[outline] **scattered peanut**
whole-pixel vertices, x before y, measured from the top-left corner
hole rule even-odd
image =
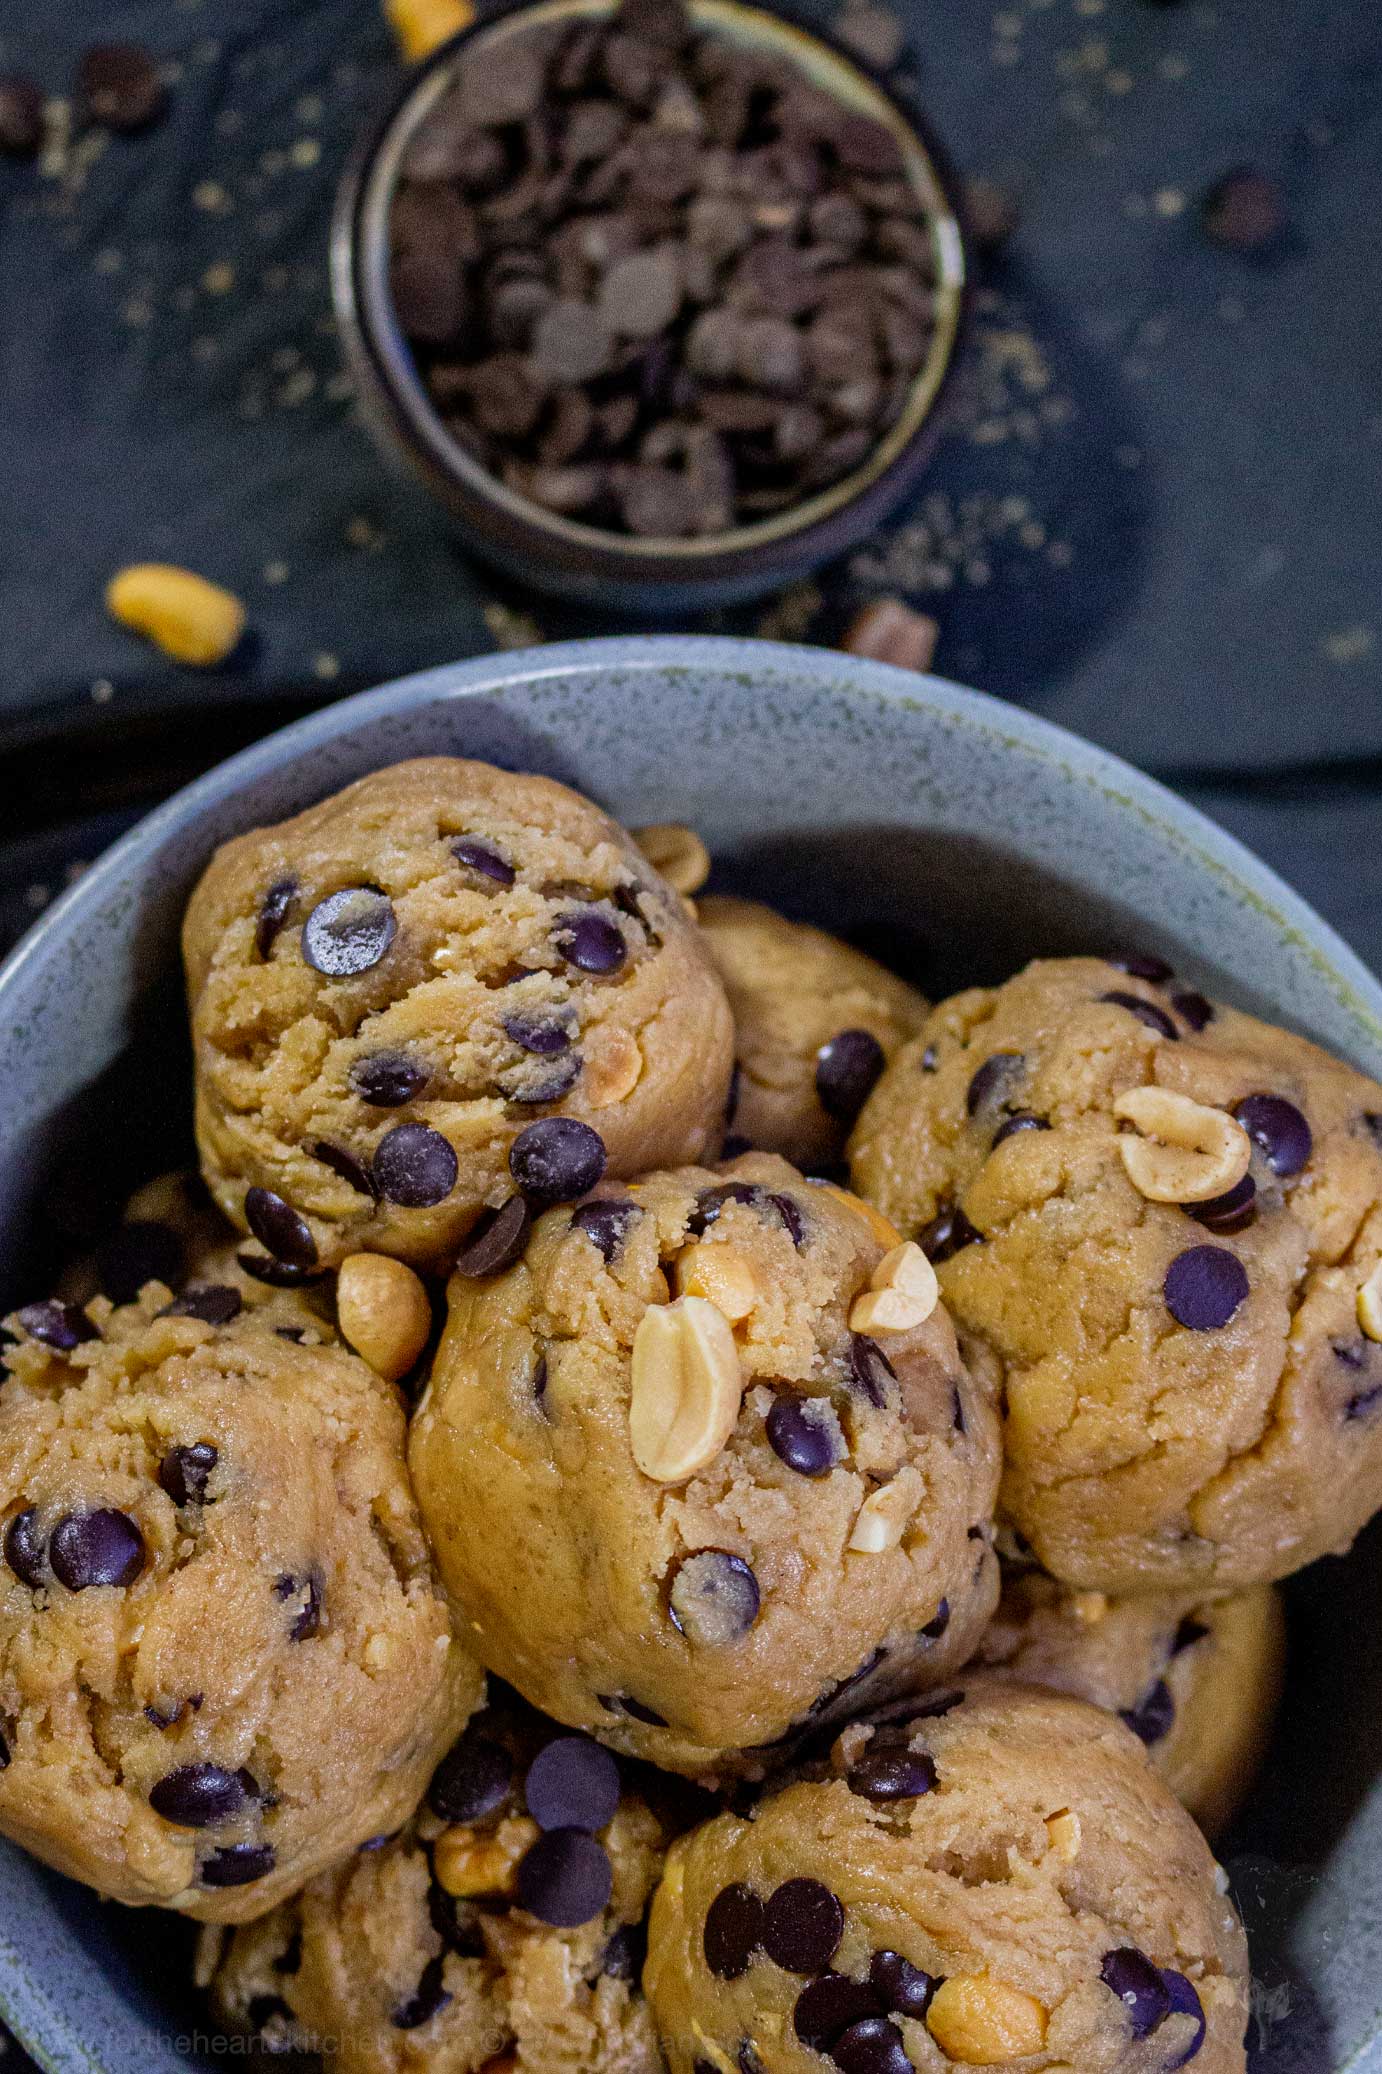
[[[1133,1123],[1137,1135],[1121,1135],[1117,1144],[1128,1177],[1141,1194],[1152,1201],[1178,1204],[1206,1201],[1228,1192],[1244,1177],[1250,1165],[1251,1145],[1244,1127],[1226,1112],[1167,1089],[1151,1086],[1130,1089],[1113,1100],[1114,1117]]]
[[[123,568],[107,585],[106,604],[114,619],[148,637],[176,661],[202,667],[220,664],[238,644],[245,627],[245,612],[239,598],[192,572],[171,565],[145,564]]]
[[[820,1192],[832,1197],[863,1220],[876,1238],[886,1249],[892,1250],[902,1243],[902,1233],[874,1206],[845,1188],[833,1183],[818,1183]]]
[[[384,1255],[359,1252],[341,1262],[336,1293],[339,1327],[345,1339],[376,1371],[390,1381],[398,1381],[415,1364],[427,1341],[433,1320],[427,1291],[417,1274],[404,1263]]]
[[[398,42],[403,58],[410,63],[419,62],[452,37],[471,25],[475,17],[475,8],[470,0],[385,0],[385,14]]]
[[[648,824],[632,830],[633,840],[653,868],[681,895],[693,895],[704,886],[710,871],[710,857],[705,845],[697,833],[686,825],[670,824]]]
[[[742,1402],[743,1378],[730,1324],[710,1300],[689,1294],[665,1306],[650,1306],[643,1315],[633,1341],[630,1412],[630,1435],[635,1462],[642,1472],[659,1483],[682,1483],[719,1453],[735,1426]]]
[[[747,1259],[727,1243],[700,1243],[690,1247],[680,1255],[675,1267],[676,1285],[680,1295],[706,1298],[731,1323],[739,1322],[751,1313],[757,1301],[757,1285],[752,1267]]]
[[[878,1264],[870,1279],[870,1288],[855,1299],[848,1316],[851,1330],[872,1335],[908,1331],[925,1322],[934,1311],[939,1298],[939,1287],[934,1269],[920,1247],[913,1241],[903,1241],[892,1248]]]
[[[936,620],[915,610],[898,597],[883,595],[864,607],[853,620],[839,644],[846,652],[923,673],[931,667],[940,631]]]
[[[1045,1825],[1050,1849],[1055,1856],[1067,1863],[1074,1862],[1081,1848],[1081,1824],[1078,1815],[1063,1808],[1045,1819]]]
[[[1072,1615],[1085,1626],[1092,1626],[1101,1623],[1107,1616],[1109,1609],[1108,1595],[1101,1591],[1083,1591],[1072,1594],[1069,1602]]]
[[[585,1048],[585,1059],[581,1085],[590,1108],[598,1110],[613,1106],[631,1094],[643,1072],[643,1055],[637,1042],[630,1033],[613,1025],[605,1025],[593,1030]]]
[[[922,1483],[918,1472],[909,1465],[900,1470],[890,1481],[874,1490],[864,1501],[856,1518],[848,1545],[852,1551],[867,1553],[883,1552],[899,1543],[920,1502]]]
[[[949,2059],[967,2065],[988,2065],[1015,2060],[1042,2050],[1045,2040],[1049,2013],[1037,1999],[1001,1980],[983,1976],[951,1976],[939,1986],[925,2018],[928,2031]]]
[[[501,1822],[497,1828],[482,1833],[469,1825],[451,1825],[440,1833],[433,1846],[433,1866],[436,1880],[449,1894],[461,1898],[492,1894],[511,1895],[516,1889],[516,1867],[538,1836],[537,1824],[527,1817],[512,1817]]]
[[[1374,1341],[1382,1341],[1382,1262],[1379,1262],[1357,1292],[1356,1312],[1359,1325],[1365,1336]]]

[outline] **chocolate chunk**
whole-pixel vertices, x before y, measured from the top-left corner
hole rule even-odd
[[[1313,1148],[1313,1136],[1306,1118],[1293,1103],[1279,1096],[1259,1092],[1236,1103],[1233,1113],[1264,1157],[1271,1170],[1281,1178],[1290,1178],[1299,1173],[1309,1161]]]
[[[614,355],[614,342],[611,332],[596,310],[584,302],[564,298],[550,304],[536,325],[532,345],[532,361],[539,374],[555,384],[583,383],[605,372]]]
[[[602,1200],[581,1205],[572,1215],[572,1228],[583,1232],[599,1250],[606,1263],[611,1263],[620,1252],[631,1224],[640,1213],[637,1205],[628,1200]]]
[[[1179,1324],[1195,1331],[1218,1330],[1228,1324],[1249,1294],[1248,1274],[1236,1255],[1221,1247],[1202,1245],[1190,1249],[1178,1256],[1168,1269],[1162,1289],[1167,1308]]]
[[[1114,969],[1156,985],[1165,985],[1174,978],[1174,968],[1163,959],[1153,954],[1133,954],[1109,958],[1107,961]]]
[[[285,877],[274,882],[262,896],[256,924],[255,943],[258,955],[266,960],[270,957],[275,940],[288,919],[299,892],[298,882],[292,877]]]
[[[847,1783],[853,1792],[876,1803],[885,1804],[896,1800],[920,1797],[933,1789],[938,1781],[934,1760],[925,1754],[886,1750],[866,1753],[848,1770]]]
[[[982,1063],[971,1078],[966,1095],[966,1111],[972,1118],[982,1108],[996,1104],[1004,1092],[1023,1071],[1025,1060],[1023,1053],[1001,1052],[990,1056]]]
[[[472,1228],[456,1261],[454,1271],[459,1275],[476,1278],[490,1276],[506,1271],[523,1255],[531,1229],[532,1213],[522,1195],[514,1195],[497,1209],[486,1210]]]
[[[1112,990],[1097,997],[1101,1003],[1118,1006],[1130,1013],[1159,1035],[1172,1041],[1178,1040],[1179,1033],[1171,1019],[1163,1010],[1139,996],[1120,990]]]
[[[13,1574],[32,1588],[39,1589],[45,1581],[46,1543],[40,1529],[37,1508],[29,1507],[15,1515],[6,1526],[3,1541],[4,1557]]]
[[[995,1149],[1010,1137],[1026,1131],[1049,1131],[1051,1126],[1048,1120],[1027,1110],[1017,1110],[1005,1119],[994,1133],[991,1149]]]
[[[426,1962],[415,1991],[393,2009],[391,2020],[396,2029],[407,2031],[418,2029],[433,2018],[453,2000],[453,1994],[443,1986],[444,1954],[439,1954]]]
[[[621,1926],[611,1937],[600,1959],[600,1972],[604,1977],[636,1984],[641,1978],[647,1952],[647,1933],[645,1923],[632,1923]]]
[[[1212,1632],[1206,1624],[1193,1616],[1187,1615],[1182,1618],[1178,1625],[1172,1646],[1172,1656],[1178,1655],[1207,1637]]]
[[[838,1973],[827,1971],[808,1984],[797,1997],[793,2011],[793,2024],[797,2037],[810,2049],[829,2056],[836,2040],[853,2025],[865,2018],[881,2014],[885,2005],[871,1984],[858,1982]]]
[[[362,886],[342,889],[319,902],[308,915],[301,932],[302,955],[308,965],[329,978],[350,978],[370,970],[382,960],[396,937],[397,923],[392,901],[376,888]]]
[[[1241,166],[1223,175],[1206,193],[1201,208],[1201,221],[1206,236],[1214,243],[1244,255],[1263,255],[1279,245],[1285,234],[1287,219],[1284,197],[1277,183],[1261,172]]]
[[[416,1098],[428,1085],[431,1071],[419,1061],[400,1052],[378,1052],[356,1059],[350,1070],[350,1084],[362,1100],[374,1107],[397,1108]]]
[[[554,932],[555,945],[564,959],[579,970],[597,976],[607,976],[621,970],[628,958],[628,949],[622,934],[613,922],[595,910],[570,913],[559,919]]]
[[[34,158],[42,145],[44,124],[44,105],[41,91],[29,77],[15,73],[0,74],[0,152],[16,158]]]
[[[178,1507],[205,1503],[209,1479],[219,1460],[219,1450],[211,1442],[195,1442],[173,1447],[164,1454],[158,1472],[159,1485]]]
[[[179,1767],[156,1782],[149,1791],[149,1804],[160,1817],[184,1828],[207,1828],[237,1818],[259,1796],[252,1777],[244,1770],[230,1771],[211,1762],[198,1762]]]
[[[1233,1188],[1222,1195],[1197,1204],[1185,1205],[1193,1217],[1208,1229],[1220,1234],[1229,1235],[1245,1229],[1254,1221],[1256,1214],[1256,1185],[1251,1175],[1246,1175]]]
[[[702,1237],[707,1229],[716,1221],[727,1204],[736,1203],[748,1206],[757,1206],[764,1198],[764,1191],[754,1183],[732,1181],[703,1190],[697,1195],[695,1207],[687,1220],[687,1234],[694,1238]]]
[[[97,1586],[126,1587],[137,1579],[147,1564],[147,1550],[140,1528],[126,1513],[109,1507],[68,1513],[54,1526],[49,1543],[49,1561],[56,1579],[73,1593]]]
[[[673,1575],[669,1591],[669,1612],[674,1626],[695,1646],[715,1648],[726,1646],[740,1639],[756,1621],[760,1610],[760,1590],[754,1572],[741,1557],[721,1549],[706,1549],[682,1558]]]
[[[508,1102],[525,1107],[549,1105],[561,1101],[571,1090],[580,1078],[583,1070],[583,1061],[577,1053],[570,1052],[535,1072],[531,1069],[513,1069],[503,1075],[498,1083],[500,1091]]]
[[[542,1207],[576,1200],[596,1186],[606,1167],[606,1150],[603,1141],[591,1127],[573,1118],[557,1117],[537,1121],[520,1132],[510,1148],[508,1164],[513,1178],[529,1201]]]
[[[459,1172],[458,1156],[448,1140],[428,1125],[407,1123],[393,1127],[380,1141],[373,1158],[373,1180],[378,1193],[388,1201],[404,1208],[427,1208],[442,1202],[455,1187]]]
[[[829,1115],[852,1126],[887,1063],[882,1048],[872,1033],[862,1029],[846,1029],[828,1041],[816,1054],[815,1087],[822,1106]]]
[[[478,876],[502,888],[511,887],[515,882],[516,874],[514,868],[491,847],[473,838],[465,837],[452,842],[452,853],[458,863]]]
[[[317,1140],[310,1147],[311,1156],[329,1168],[358,1193],[372,1201],[377,1199],[378,1191],[376,1183],[370,1171],[356,1155],[345,1148],[324,1140]]]
[[[228,1325],[239,1315],[243,1307],[243,1300],[238,1289],[226,1284],[198,1284],[190,1286],[168,1306],[166,1315],[191,1317],[218,1328]]]
[[[1158,1679],[1144,1693],[1133,1708],[1120,1711],[1120,1718],[1146,1745],[1151,1746],[1164,1738],[1175,1723],[1175,1704],[1170,1691],[1164,1680]]]
[[[567,1050],[572,1042],[567,1024],[554,1017],[545,1018],[517,1013],[503,1018],[503,1026],[507,1035],[523,1050],[539,1056],[557,1055]]]
[[[1186,1976],[1172,1969],[1162,1969],[1161,1977],[1169,2002],[1168,2016],[1188,2015],[1193,2021],[1187,2041],[1176,2056],[1164,2061],[1164,2074],[1175,2074],[1197,2055],[1205,2040],[1207,2026],[1202,2003],[1195,1987]]]
[[[518,1896],[522,1907],[541,1921],[560,1928],[575,1928],[598,1917],[609,1903],[613,1880],[611,1863],[602,1845],[583,1829],[565,1828],[550,1830],[539,1837],[520,1862],[517,1871]]]
[[[432,1812],[447,1822],[465,1824],[478,1822],[502,1809],[509,1796],[513,1781],[513,1764],[505,1747],[480,1731],[471,1729],[461,1736],[437,1767],[428,1788],[427,1803]]]
[[[1177,993],[1172,998],[1172,1006],[1195,1034],[1201,1032],[1215,1017],[1214,1005],[1202,994],[1194,990]]]
[[[1160,1969],[1139,1950],[1133,1947],[1120,1947],[1105,1953],[1100,1970],[1100,1978],[1123,2005],[1133,2040],[1139,2040],[1151,2034],[1170,2012],[1170,1997]]]
[[[91,47],[79,58],[76,82],[79,111],[88,121],[121,133],[132,134],[152,124],[165,110],[167,93],[151,56],[140,47],[126,44],[110,44]]]
[[[942,1207],[936,1216],[917,1234],[917,1240],[929,1260],[934,1264],[944,1263],[970,1244],[982,1242],[982,1236],[958,1206],[951,1204]]]
[[[289,1626],[289,1641],[298,1642],[310,1639],[320,1632],[322,1621],[323,1591],[320,1579],[313,1574],[301,1580],[286,1574],[276,1582],[275,1597],[285,1600],[301,1597],[302,1602]]]
[[[610,1753],[587,1736],[561,1736],[546,1744],[530,1765],[524,1784],[527,1810],[542,1830],[581,1829],[594,1833],[604,1828],[617,1811],[621,1792],[618,1766]]]
[[[831,2047],[831,2057],[841,2074],[915,2074],[914,2065],[906,2050],[899,2030],[887,2017],[871,2016],[862,2019],[839,2036]]]
[[[276,1854],[272,1845],[241,1842],[220,1848],[203,1861],[199,1870],[199,1881],[203,1886],[217,1889],[243,1886],[268,1876],[276,1867]]]
[[[869,1983],[878,1996],[885,2011],[922,2020],[940,1982],[893,1950],[883,1948],[873,1954],[869,1969]]]
[[[649,1726],[664,1727],[669,1725],[666,1718],[655,1710],[628,1694],[599,1695],[600,1704],[609,1712],[625,1714],[630,1718]]]
[[[762,1945],[764,1926],[764,1908],[760,1897],[746,1884],[734,1883],[719,1892],[707,1911],[703,1932],[703,1950],[707,1967],[718,1980],[731,1981],[741,1978],[747,1971],[755,1953]]]
[[[769,1411],[764,1426],[772,1449],[788,1467],[804,1476],[819,1477],[827,1474],[844,1452],[843,1440],[835,1413],[827,1398],[778,1396]]]
[[[302,1288],[325,1280],[327,1270],[319,1266],[308,1267],[245,1251],[237,1253],[237,1262],[245,1273],[266,1285],[279,1288]],[[289,1336],[290,1328],[278,1328],[282,1336]],[[292,1335],[300,1339],[300,1332]]]
[[[799,1207],[791,1196],[779,1192],[769,1193],[765,1200],[780,1217],[797,1251],[801,1251],[805,1243],[805,1228]]]
[[[45,1300],[22,1307],[17,1314],[18,1323],[34,1339],[60,1352],[69,1352],[77,1346],[100,1337],[99,1329],[92,1323],[81,1307],[52,1300]]]
[[[317,1265],[318,1251],[311,1229],[303,1218],[278,1194],[261,1186],[252,1186],[247,1192],[244,1205],[245,1218],[251,1232],[276,1260],[295,1268],[310,1269]]]
[[[938,1640],[944,1635],[950,1623],[951,1611],[948,1599],[943,1597],[933,1618],[919,1629],[920,1638],[930,1641]],[[958,1430],[964,1431],[963,1415],[959,1405],[958,1390],[955,1394],[956,1409],[960,1413],[957,1422]]]
[[[767,1901],[763,1910],[762,1945],[768,1956],[785,1970],[801,1974],[819,1973],[829,1966],[844,1933],[845,1911],[837,1897],[821,1881],[800,1876],[779,1884]]]
[[[849,1382],[877,1408],[883,1408],[888,1400],[890,1383],[896,1390],[896,1376],[891,1364],[876,1341],[866,1335],[852,1334],[849,1357]]]

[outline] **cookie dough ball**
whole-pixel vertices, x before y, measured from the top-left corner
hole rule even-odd
[[[1007,1575],[1000,1608],[981,1642],[977,1662],[1021,1683],[1050,1687],[1116,1712],[1147,1746],[1153,1766],[1209,1836],[1222,1830],[1245,1795],[1264,1750],[1281,1688],[1285,1625],[1274,1587],[1255,1587],[1214,1602],[1188,1595],[1140,1594],[1113,1600],[1098,1592],[1073,1593],[1038,1571]]]
[[[836,1776],[791,1785],[746,1817],[726,1813],[674,1844],[652,1912],[645,1986],[672,2074],[751,2068],[765,2074],[942,2074],[947,2065],[1085,2074],[1168,2074],[1193,2060],[1199,2074],[1242,2074],[1249,1977],[1244,1937],[1207,1844],[1151,1768],[1136,1738],[1111,1717],[1072,1699],[980,1680],[888,1722],[850,1727],[836,1744]]]
[[[684,908],[617,824],[565,786],[453,758],[406,762],[366,778],[285,823],[240,837],[219,850],[193,896],[183,929],[196,1067],[196,1125],[203,1170],[221,1209],[290,1275],[373,1249],[425,1266],[448,1266],[480,1217],[522,1189],[548,1203],[589,1188],[591,1168],[619,1175],[701,1156],[721,1132],[732,1060],[732,1029],[723,991]],[[510,1164],[516,1138],[535,1122],[540,1135]]]
[[[928,1009],[922,997],[876,961],[826,933],[787,919],[764,904],[726,896],[707,896],[698,901],[701,933],[725,988],[734,1018],[737,1076],[729,1129],[758,1148],[779,1153],[804,1168],[825,1168],[838,1163],[850,1127],[888,1059],[922,1026]]]
[[[763,1767],[770,1746],[869,1693],[909,1690],[945,1676],[971,1653],[997,1598],[989,1514],[997,1477],[996,1416],[960,1361],[952,1328],[917,1249],[887,1248],[874,1212],[758,1153],[715,1172],[692,1168],[653,1176],[539,1220],[521,1263],[495,1279],[452,1278],[447,1327],[410,1438],[410,1464],[429,1536],[463,1630],[482,1660],[549,1714],[673,1770],[708,1776]]]
[[[204,1931],[198,1972],[224,2022],[260,2033],[270,2050],[319,2051],[334,2074],[598,2074],[662,2074],[663,2063],[640,1986],[647,1904],[676,1826],[656,1779],[632,1787],[609,1752],[581,1737],[500,1705],[477,1719],[439,1768],[428,1803],[404,1832],[316,1881],[269,1916],[233,1932]]]
[[[480,1671],[454,1643],[403,1468],[404,1420],[396,1392],[342,1347],[287,1338],[249,1309],[222,1323],[164,1309],[169,1291],[155,1282],[136,1305],[35,1305],[11,1318],[0,1417],[0,1830],[59,1869],[126,1903],[158,1903],[210,1921],[249,1919],[413,1810],[434,1765],[480,1699]]]
[[[1328,1551],[1343,1551],[1382,1502],[1382,1349],[1360,1322],[1360,1296],[1382,1257],[1382,1087],[1298,1037],[1180,989],[1153,960],[1038,962],[997,990],[973,990],[944,1003],[889,1068],[861,1118],[851,1147],[855,1185],[930,1253],[957,1324],[1000,1383],[1006,1406],[1003,1508],[1048,1572],[1079,1586],[1114,1591],[1225,1590],[1281,1577]]]

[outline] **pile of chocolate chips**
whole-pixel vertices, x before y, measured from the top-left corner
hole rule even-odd
[[[788,508],[857,467],[897,417],[927,352],[936,306],[931,226],[888,127],[840,105],[789,62],[693,29],[681,0],[626,0],[610,18],[503,38],[461,55],[453,83],[409,145],[391,219],[393,300],[434,403],[457,440],[514,491],[554,512],[641,536],[707,536]]]

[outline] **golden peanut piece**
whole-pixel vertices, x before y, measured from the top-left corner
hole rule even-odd
[[[438,1883],[450,1894],[460,1899],[492,1894],[512,1895],[516,1890],[517,1865],[538,1837],[537,1824],[527,1817],[513,1817],[501,1822],[495,1830],[480,1832],[470,1825],[453,1825],[442,1831],[433,1845],[433,1868]]]
[[[731,1327],[721,1312],[706,1298],[690,1295],[646,1310],[634,1337],[631,1368],[630,1437],[636,1466],[656,1483],[682,1483],[719,1454],[735,1427],[742,1402],[743,1378]]]
[[[1106,1618],[1109,1610],[1108,1594],[1100,1591],[1086,1591],[1072,1594],[1069,1602],[1071,1610],[1076,1619],[1086,1626],[1098,1625]]]
[[[852,1551],[864,1553],[879,1553],[896,1546],[900,1541],[919,1504],[923,1485],[918,1472],[909,1465],[900,1470],[889,1482],[874,1490],[864,1501],[856,1518],[848,1545]]]
[[[1365,1336],[1374,1341],[1382,1341],[1382,1262],[1379,1262],[1357,1292],[1356,1313],[1359,1325]]]
[[[1157,1086],[1130,1089],[1113,1100],[1114,1117],[1133,1124],[1137,1135],[1121,1135],[1117,1143],[1127,1176],[1142,1195],[1152,1201],[1179,1204],[1212,1200],[1236,1186],[1249,1169],[1252,1148],[1244,1127],[1226,1112]]]
[[[870,1288],[855,1299],[848,1320],[852,1331],[873,1335],[912,1330],[932,1316],[940,1296],[936,1272],[920,1247],[913,1241],[904,1241],[893,1247],[878,1264],[870,1278]]]
[[[705,1298],[731,1323],[740,1322],[752,1312],[757,1300],[757,1287],[751,1263],[730,1245],[723,1243],[704,1243],[691,1246],[680,1255],[675,1268],[676,1284],[680,1295]]]
[[[471,24],[475,18],[475,9],[470,0],[385,0],[385,14],[405,60],[410,63],[418,62]]]
[[[845,1188],[833,1183],[818,1183],[821,1192],[830,1196],[859,1217],[866,1223],[877,1241],[890,1251],[903,1243],[903,1234],[874,1206]]]
[[[705,885],[712,865],[705,844],[694,830],[682,824],[647,824],[631,831],[635,843],[651,865],[678,893],[687,896],[693,895]]]
[[[380,1254],[360,1253],[345,1258],[339,1270],[336,1293],[338,1320],[342,1336],[373,1369],[390,1381],[397,1381],[414,1366],[427,1341],[432,1325],[431,1304],[425,1287],[415,1272],[404,1263]]]
[[[123,568],[107,585],[106,604],[113,617],[136,632],[142,633],[177,661],[203,667],[220,664],[238,644],[245,627],[245,610],[238,597],[192,572],[172,565],[142,564]]]
[[[583,1091],[590,1107],[597,1110],[609,1107],[623,1100],[633,1091],[643,1071],[643,1054],[631,1033],[612,1025],[594,1031],[587,1045],[582,1080]]]
[[[1044,1819],[1050,1849],[1055,1856],[1067,1863],[1073,1862],[1079,1854],[1082,1834],[1079,1816],[1070,1810],[1063,1809]]]
[[[984,2065],[1008,2062],[1041,2051],[1046,2037],[1048,2012],[1033,1996],[997,1978],[982,1976],[952,1976],[941,1983],[924,2020],[934,2040],[950,2060],[963,2064]]]

